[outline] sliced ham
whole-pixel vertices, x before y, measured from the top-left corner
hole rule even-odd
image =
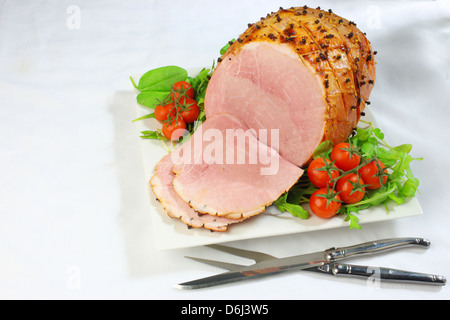
[[[305,166],[311,159],[313,152],[321,141],[330,140],[336,144],[347,139],[358,121],[368,99],[375,80],[375,63],[373,57],[374,53],[367,38],[353,23],[330,12],[305,7],[282,10],[268,15],[252,25],[235,41],[221,58],[213,74],[207,89],[205,100],[205,113],[207,118],[217,114],[228,113],[235,115],[251,129],[280,129],[279,154],[298,166]]]
[[[172,171],[173,163],[170,154],[160,160],[155,169],[155,173],[150,181],[151,186],[154,193],[163,206],[165,210],[170,217],[179,219],[190,227],[201,228],[201,227],[215,231],[226,231],[231,224],[240,222],[245,219],[228,219],[228,218],[212,216],[207,214],[200,214],[194,210],[182,199],[178,195],[173,188],[172,182],[175,175]]]
[[[302,174],[303,170],[283,158],[273,149],[267,146],[256,138],[256,133],[252,131],[237,117],[227,114],[218,114],[207,119],[181,148],[172,152],[173,170],[175,177],[172,184],[177,194],[197,212],[215,216],[239,219],[250,217],[260,213],[294,185]],[[272,133],[267,133],[273,137]]]

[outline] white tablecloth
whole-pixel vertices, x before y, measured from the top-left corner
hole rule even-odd
[[[197,291],[181,291],[172,287],[177,283],[218,273],[220,269],[187,260],[183,255],[202,255],[202,247],[159,251],[154,246],[146,182],[144,178],[138,135],[130,121],[136,116],[133,106],[134,92],[128,77],[155,67],[174,64],[187,68],[211,65],[223,44],[240,34],[252,22],[279,8],[307,4],[313,7],[332,8],[334,12],[356,22],[377,51],[377,82],[370,100],[376,118],[391,144],[412,143],[414,155],[425,159],[412,165],[414,172],[420,180],[419,200],[424,212],[421,216],[365,225],[362,230],[337,229],[242,241],[237,245],[282,256],[321,250],[337,245],[348,245],[376,239],[409,236],[429,238],[433,245],[427,250],[404,250],[358,261],[362,263],[450,276],[449,148],[450,86],[450,1],[303,1],[161,1],[24,1],[2,0],[0,7],[0,297],[6,299],[89,299],[94,298],[133,299],[450,299],[450,288],[397,284],[372,285],[362,280],[349,280],[301,272]]]

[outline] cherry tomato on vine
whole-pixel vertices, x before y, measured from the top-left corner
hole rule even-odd
[[[195,121],[198,117],[200,113],[200,109],[197,103],[194,99],[187,98],[183,104],[179,109],[180,115],[186,123],[191,123]],[[185,109],[187,110],[182,110]]]
[[[168,103],[170,104],[156,106],[155,109],[154,114],[156,119],[161,123],[165,121],[169,118],[173,118],[176,114],[175,104],[173,103]]]
[[[368,183],[367,189],[378,189],[387,182],[387,170],[384,169],[385,165],[377,159],[365,165],[358,170],[360,176],[367,185]],[[380,182],[381,179],[382,185]]]
[[[309,164],[307,172],[308,177],[313,184],[318,188],[325,188],[328,183],[329,188],[333,186],[333,182],[330,182],[331,179],[335,179],[339,176],[339,172],[335,166],[331,164],[331,161],[325,158],[316,158]]]
[[[346,203],[351,204],[361,201],[363,198],[365,193],[364,180],[356,175],[358,174],[350,173],[337,180],[336,189],[342,201]]]
[[[341,207],[341,199],[339,195],[333,189],[322,188],[317,190],[311,195],[309,203],[312,212],[316,215],[321,218],[330,218],[336,215],[336,214]]]
[[[184,81],[180,81],[178,82],[177,82],[172,86],[171,93],[170,93],[172,101],[176,100],[180,103],[184,103],[185,99],[188,98],[193,99],[194,97],[194,90],[192,86],[188,82]]]
[[[344,171],[348,171],[356,167],[360,164],[361,157],[357,154],[353,152],[357,151],[352,147],[351,147],[349,143],[339,143],[333,147],[332,151],[330,155],[331,160],[335,160],[335,166],[339,168]]]
[[[185,132],[186,128],[186,124],[182,118],[181,117],[177,120],[175,119],[172,121],[163,123],[162,130],[163,133],[166,138],[171,140],[173,141],[177,141]]]

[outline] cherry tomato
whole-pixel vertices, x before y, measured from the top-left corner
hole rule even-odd
[[[172,87],[171,92],[171,97],[172,101],[176,100],[181,103],[184,103],[185,99],[188,98],[193,99],[194,97],[194,90],[192,86],[188,82],[184,81],[180,81],[175,83]]]
[[[166,122],[168,118],[173,118],[176,114],[175,104],[173,103],[168,103],[170,104],[156,106],[155,109],[154,114],[156,119],[162,124],[165,120]]]
[[[330,218],[336,215],[337,212],[341,206],[341,200],[339,195],[335,191],[331,189],[327,190],[327,188],[322,188],[315,191],[311,196],[309,204],[312,212],[316,215],[321,218]]]
[[[357,154],[353,154],[349,153],[350,147],[349,143],[340,143],[335,145],[330,155],[331,160],[336,160],[334,165],[344,171],[348,171],[356,167],[360,164],[361,157]]]
[[[364,196],[365,192],[365,187],[363,186],[364,182],[359,176],[359,180],[357,175],[353,173],[350,173],[339,179],[336,185],[336,191],[339,192],[339,195],[342,201],[350,204],[358,202],[362,200]]]
[[[365,165],[358,170],[360,176],[367,185],[368,183],[367,189],[378,189],[381,187],[380,180],[381,176],[383,186],[387,181],[387,176],[384,174],[387,174],[387,170],[382,170],[386,167],[382,162],[377,159]],[[380,172],[379,167],[380,167],[383,172]]]
[[[339,172],[335,166],[330,164],[331,162],[330,160],[323,158],[316,158],[309,164],[307,172],[308,177],[313,184],[318,188],[325,188],[328,183],[329,188],[333,186],[333,182],[330,182],[331,179],[335,179],[339,176]],[[325,164],[326,161],[326,166]]]
[[[186,124],[183,119],[179,116],[178,122],[175,118],[172,122],[165,122],[162,127],[162,131],[165,137],[173,141],[177,141],[184,133],[186,129]]]
[[[184,106],[179,110],[181,116],[185,122],[186,123],[191,123],[195,121],[198,117],[200,112],[200,108],[198,106],[197,102],[193,99],[187,98],[185,101]],[[185,106],[186,110],[182,110],[183,108]]]

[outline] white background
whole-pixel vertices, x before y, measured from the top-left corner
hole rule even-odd
[[[442,288],[395,284],[373,285],[361,280],[349,280],[301,272],[197,291],[180,291],[173,288],[174,284],[218,273],[220,269],[189,261],[182,256],[210,254],[205,248],[194,248],[157,251],[153,240],[148,197],[137,133],[131,121],[136,116],[133,106],[134,92],[128,77],[156,67],[173,64],[188,68],[210,65],[224,44],[244,31],[248,24],[279,8],[302,5],[321,6],[355,22],[366,33],[377,53],[377,81],[370,100],[376,118],[391,144],[412,143],[414,156],[425,158],[412,166],[421,183],[419,200],[424,212],[421,216],[366,225],[359,231],[344,228],[285,236],[242,241],[234,245],[282,256],[309,252],[383,238],[410,236],[429,238],[432,244],[428,250],[409,249],[356,261],[361,264],[369,264],[450,276],[449,147],[450,91],[450,1],[261,1],[75,1],[11,1],[0,1],[0,298],[7,299],[301,299],[449,299],[450,295],[448,286]]]

